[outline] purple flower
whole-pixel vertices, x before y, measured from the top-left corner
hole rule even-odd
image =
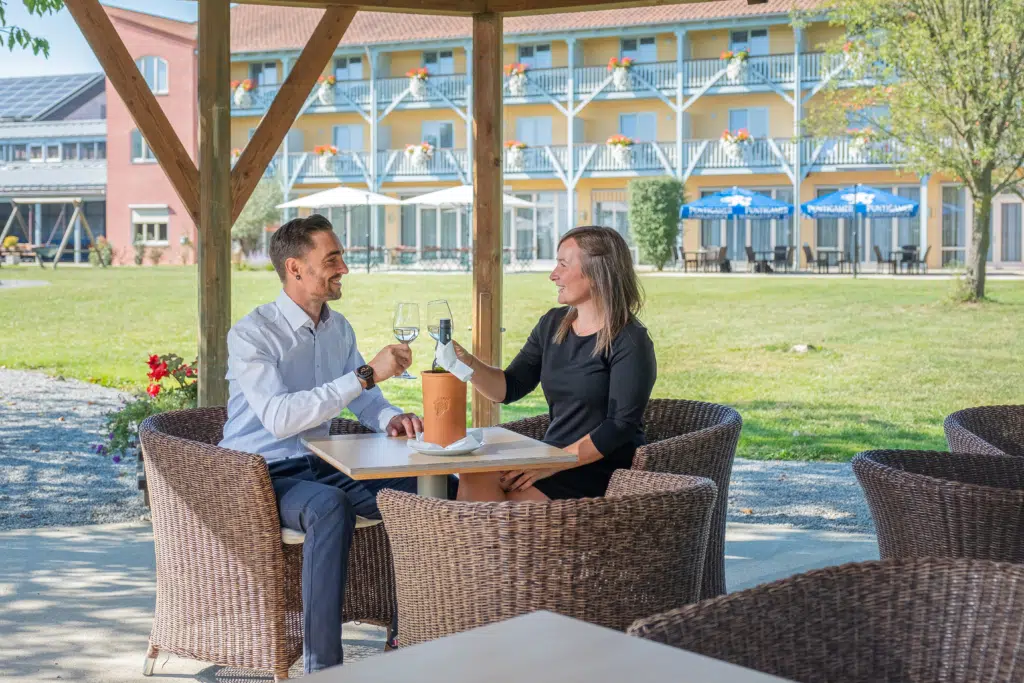
[[[120,455],[116,454],[112,457],[112,461],[116,464],[120,463],[121,459]]]

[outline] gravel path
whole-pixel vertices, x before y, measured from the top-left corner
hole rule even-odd
[[[87,524],[140,519],[147,513],[136,488],[135,461],[113,464],[109,457],[95,455],[88,448],[102,439],[103,415],[117,407],[124,394],[114,390],[77,381],[57,379],[39,373],[0,369],[0,529]],[[865,500],[848,463],[750,460],[739,458],[735,462],[729,495],[729,520],[738,522],[784,524],[807,529],[871,532],[873,528]]]
[[[105,413],[117,408],[124,395],[118,391],[82,382],[49,377],[41,373],[0,369],[0,530],[34,527],[88,524],[140,519],[146,512],[137,489],[134,461],[114,464],[109,457],[90,452],[89,447],[101,440]]]
[[[728,520],[737,522],[783,524],[809,529],[872,533],[874,529],[866,501],[849,463],[755,460],[736,458],[729,493]]]

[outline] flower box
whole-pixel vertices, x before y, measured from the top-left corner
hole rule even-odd
[[[619,91],[627,90],[631,88],[631,77],[630,72],[634,64],[634,60],[630,58],[616,58],[614,57],[609,60],[607,68],[612,77],[612,84],[615,89]]]
[[[519,63],[514,63],[505,66],[504,68],[510,95],[514,97],[523,97],[527,95],[528,84],[526,73],[529,67],[525,64]]]
[[[734,83],[738,81],[746,74],[749,56],[748,52],[744,50],[734,52],[728,50],[721,53],[721,59],[726,62],[726,76],[729,82]]]
[[[414,169],[421,170],[425,170],[433,156],[434,148],[430,143],[425,141],[418,144],[411,144],[406,146],[405,154],[411,165]]]
[[[631,138],[623,135],[613,135],[606,140],[606,144],[609,148],[613,162],[618,166],[627,167],[632,165],[632,148],[635,143]]]
[[[727,130],[724,131],[720,139],[720,145],[726,157],[730,160],[735,162],[739,162],[743,161],[744,155],[749,146],[752,141],[752,137],[746,129],[740,129],[734,133]]]
[[[251,79],[232,81],[230,85],[232,92],[232,100],[235,107],[242,109],[252,108],[253,102],[251,92],[255,86]]]
[[[335,175],[335,158],[338,152],[337,148],[332,145],[319,145],[314,148],[314,153],[317,157],[317,164],[320,172],[326,175]]]
[[[407,71],[406,75],[409,79],[409,91],[413,98],[419,100],[425,99],[427,94],[427,82],[429,79],[429,71],[424,66]]]
[[[316,92],[316,98],[320,105],[331,106],[335,104],[335,92],[336,78],[332,75],[321,75],[318,80],[318,84]]]
[[[522,172],[525,167],[525,150],[528,146],[524,143],[519,141],[509,141],[505,143],[507,168],[511,172]]]
[[[873,146],[872,133],[870,129],[858,129],[848,131],[849,140],[848,149],[851,159],[855,161],[861,161],[865,160]]]

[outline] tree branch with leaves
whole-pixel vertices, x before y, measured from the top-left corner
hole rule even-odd
[[[48,58],[50,45],[47,39],[32,34],[21,26],[8,24],[6,11],[8,0],[0,0],[0,43],[5,44],[10,51],[16,49],[31,49],[36,56],[41,53]],[[29,14],[42,17],[56,13],[64,7],[63,0],[21,0]]]
[[[1019,189],[1024,172],[1024,0],[825,0],[822,7],[832,24],[844,27],[848,36],[829,46],[829,52],[847,54],[849,74],[840,82],[831,84],[809,112],[808,125],[818,134],[833,135],[850,124],[850,117],[861,119],[903,159],[908,169],[920,175],[938,174],[963,185],[973,200],[973,223],[967,255],[965,297],[971,301],[984,298],[993,201],[998,195]]]

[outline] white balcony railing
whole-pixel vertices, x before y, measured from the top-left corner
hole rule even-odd
[[[634,65],[630,84],[623,92],[607,86],[599,96],[651,96],[648,86],[664,94],[675,93],[678,78],[682,80],[684,94],[689,95],[701,90],[724,69],[725,64],[720,58],[684,60],[681,72],[676,62],[654,62]],[[506,88],[505,97],[511,100],[539,100],[551,96],[561,100],[568,97],[571,71],[574,85],[574,95],[579,98],[590,96],[599,90],[609,77],[606,65],[576,67],[571,70],[567,67],[530,70],[527,75],[528,86],[526,97],[513,99]],[[432,75],[428,81],[427,94],[420,100],[405,95],[410,80],[405,77],[380,78],[376,82],[378,105],[382,109],[398,99],[404,107],[447,106],[446,100],[464,104],[468,95],[468,80],[466,74]],[[773,86],[786,90],[794,88],[796,66],[793,54],[750,57],[745,73],[733,81],[721,76],[708,92],[734,92],[738,89],[767,89]],[[371,105],[370,80],[344,80],[335,84],[334,104],[324,105],[314,98],[310,106],[310,111],[349,110],[354,106],[365,109]],[[842,57],[820,53],[800,54],[800,70],[804,85],[821,81],[842,64]],[[275,85],[257,87],[251,93],[251,106],[233,108],[238,114],[249,115],[266,110],[280,86]],[[837,76],[841,79],[848,75],[840,71]]]

